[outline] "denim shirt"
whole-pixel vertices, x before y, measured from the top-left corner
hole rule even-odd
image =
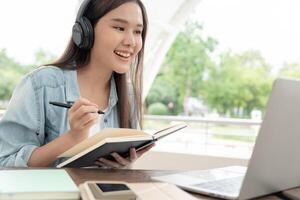
[[[80,97],[80,93],[77,78],[77,74],[76,70],[64,70],[60,68],[52,66],[41,67],[26,75],[16,87],[4,116],[0,122],[0,166],[16,166],[21,167],[27,166],[27,163],[34,149],[41,146],[45,145],[66,132],[69,128],[68,119],[68,110],[65,108],[57,107],[49,104],[50,101],[64,102],[75,101]],[[111,82],[109,101],[108,107],[104,115],[101,119],[101,128],[112,127],[119,127],[117,104],[118,99],[117,95],[115,82],[112,75]],[[62,161],[57,159],[53,164],[55,166]],[[137,129],[137,123],[133,122],[132,127]],[[129,89],[129,99],[133,99],[131,94]]]

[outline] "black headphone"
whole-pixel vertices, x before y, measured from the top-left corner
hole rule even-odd
[[[84,13],[87,7],[91,0],[84,0],[84,1],[81,5],[78,12],[75,23],[73,26],[72,31],[72,39],[78,48],[87,50],[91,48],[92,48],[94,41],[94,32],[93,27],[89,19],[88,18],[83,16]]]

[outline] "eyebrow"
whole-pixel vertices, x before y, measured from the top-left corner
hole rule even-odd
[[[111,20],[111,21],[120,22],[120,23],[129,24],[129,22],[127,20],[119,18],[114,18],[112,19]],[[143,28],[143,24],[137,24],[137,26]]]

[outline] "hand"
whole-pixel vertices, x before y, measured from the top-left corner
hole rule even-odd
[[[130,157],[126,158],[125,158],[121,156],[117,153],[111,153],[111,155],[116,161],[109,160],[104,158],[100,158],[94,163],[97,165],[101,167],[116,168],[120,168],[127,169],[131,168],[133,163],[146,152],[150,150],[151,148],[155,146],[155,144],[153,144],[137,152],[135,149],[136,148],[131,148],[130,151]]]
[[[93,124],[97,123],[98,119],[98,112],[97,114],[98,109],[97,105],[84,98],[81,98],[75,102],[73,106],[69,109],[68,113],[68,117],[70,126],[70,130],[69,132],[76,142],[82,141],[84,139],[88,137],[89,131],[89,130]]]

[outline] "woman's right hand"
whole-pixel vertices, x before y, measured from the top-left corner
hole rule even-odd
[[[68,117],[70,126],[70,130],[69,132],[76,142],[79,142],[88,137],[89,131],[89,130],[92,126],[93,125],[98,122],[98,112],[97,114],[98,109],[97,105],[84,98],[79,98],[73,105],[69,110],[68,113]]]

